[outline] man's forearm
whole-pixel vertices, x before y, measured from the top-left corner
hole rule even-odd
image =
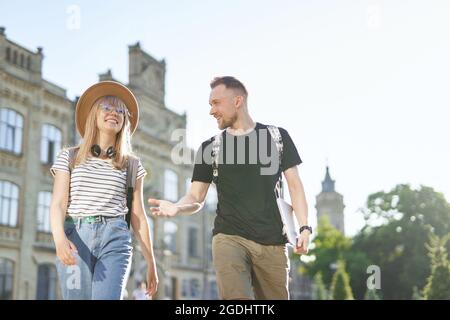
[[[309,225],[308,222],[308,207],[307,205],[305,193],[302,184],[299,184],[289,189],[293,208],[294,211],[298,222],[300,226]]]
[[[296,197],[294,195],[293,203],[292,203],[295,214],[299,224],[299,226],[309,225],[308,222],[308,210],[306,200],[302,200],[302,196],[300,195]]]

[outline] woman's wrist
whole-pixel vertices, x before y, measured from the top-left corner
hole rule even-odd
[[[156,270],[156,263],[155,259],[149,259],[151,260],[147,260],[147,266],[149,269],[153,269],[154,267]]]
[[[145,257],[145,259],[148,265],[153,264],[154,264],[156,260],[155,259],[154,254],[155,253],[151,252]]]
[[[66,235],[63,228],[59,228],[52,231],[53,238],[55,242],[59,241],[65,238],[66,236]]]

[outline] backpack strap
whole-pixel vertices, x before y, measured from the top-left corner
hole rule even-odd
[[[213,138],[212,157],[213,178],[213,182],[217,187],[218,181],[218,168],[220,152],[220,148],[222,143],[222,133],[224,132],[222,132],[218,134]]]
[[[127,204],[128,212],[126,216],[126,221],[129,229],[130,229],[131,219],[132,205],[133,201],[134,189],[135,189],[137,173],[139,161],[136,157],[130,156],[128,156],[127,161],[127,173],[126,192]]]
[[[79,147],[73,147],[68,149],[69,163],[69,169],[70,173],[71,173],[73,169],[75,164],[75,160],[78,152],[79,151]]]
[[[276,184],[275,189],[275,193],[278,199],[279,198],[283,198],[282,175],[282,171],[281,166],[283,155],[283,143],[281,134],[278,127],[270,125],[267,128],[270,134],[276,145],[279,157],[279,178]]]

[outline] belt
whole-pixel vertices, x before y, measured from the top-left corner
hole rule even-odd
[[[100,216],[102,215],[97,216],[77,217],[72,217],[68,215],[67,217],[66,215],[65,221],[67,222],[76,224],[77,223],[86,223],[90,224],[105,221],[112,218],[119,218],[124,219],[124,217],[123,215],[119,216],[107,217],[109,216]]]

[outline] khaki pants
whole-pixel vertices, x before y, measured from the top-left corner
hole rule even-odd
[[[239,236],[231,235],[227,235],[220,233],[213,237],[212,246],[213,261],[216,272],[219,295],[221,299],[230,300],[240,299],[275,300],[289,300],[288,284],[289,274],[289,261],[287,253],[287,249],[285,245],[262,245]]]

